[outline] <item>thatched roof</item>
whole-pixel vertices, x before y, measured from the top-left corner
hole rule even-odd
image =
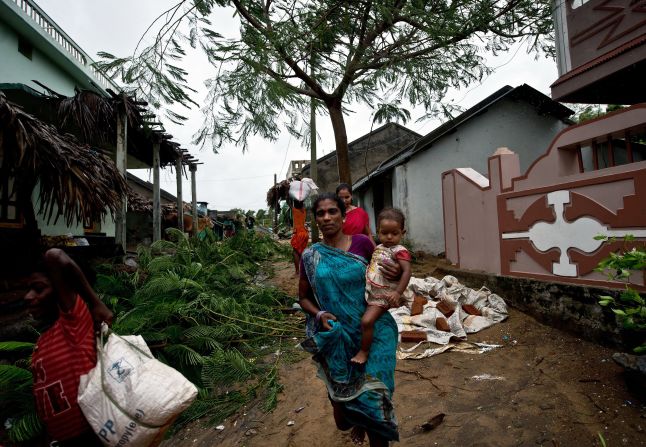
[[[117,111],[124,110],[128,119],[128,142],[127,153],[152,166],[153,141],[160,142],[160,166],[174,166],[178,155],[182,156],[184,164],[188,164],[192,158],[172,140],[172,135],[165,134],[163,127],[155,122],[154,114],[147,110],[144,102],[138,101],[133,97],[126,94],[117,94],[112,92],[109,98],[92,91],[78,89],[72,97],[66,97],[48,89],[48,94],[43,94],[23,84],[0,84],[0,91],[4,92],[9,101],[20,105],[23,110],[41,121],[55,125],[61,131],[75,135],[81,143],[110,150],[116,146],[116,129]]]
[[[128,199],[128,211],[140,213],[147,213],[152,214],[153,210],[153,206],[152,201],[144,197],[130,187],[128,187],[127,195]],[[161,204],[162,215],[174,213],[177,211],[177,207],[176,203]],[[192,214],[192,205],[186,202],[183,202],[183,207],[184,213]]]
[[[120,207],[122,198],[126,194],[127,186],[125,181],[110,158],[90,146],[81,144],[73,135],[60,133],[56,128],[41,121],[14,105],[8,102],[4,94],[0,91],[0,152],[3,168],[12,169],[16,179],[27,178],[38,180],[40,189],[40,212],[49,222],[53,217],[56,221],[60,215],[54,213],[57,208],[69,226],[76,222],[101,220],[109,212],[115,214]]]

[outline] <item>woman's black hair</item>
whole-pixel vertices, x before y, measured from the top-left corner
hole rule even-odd
[[[315,215],[320,202],[324,200],[331,200],[335,202],[340,210],[343,217],[345,217],[346,213],[346,209],[343,200],[336,195],[332,193],[327,192],[319,195],[318,196],[313,203],[311,209],[312,213]]]
[[[340,183],[336,188],[336,194],[338,195],[341,190],[347,189],[351,196],[353,192],[352,189],[352,188],[349,184],[345,183]]]

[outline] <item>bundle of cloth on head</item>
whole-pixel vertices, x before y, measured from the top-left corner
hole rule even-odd
[[[300,180],[291,180],[289,187],[289,196],[293,199],[301,202],[305,200],[314,192],[318,190],[318,188],[314,181],[310,178],[304,178]]]

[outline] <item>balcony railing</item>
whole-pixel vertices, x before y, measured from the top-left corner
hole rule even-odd
[[[81,65],[88,68],[93,76],[103,88],[112,88],[116,90],[120,89],[116,83],[93,65],[93,60],[48,17],[46,13],[30,0],[12,0],[23,13],[29,17],[69,54]]]

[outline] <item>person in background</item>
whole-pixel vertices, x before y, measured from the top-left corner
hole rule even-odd
[[[303,201],[293,200],[292,207],[293,233],[290,243],[293,248],[293,258],[295,271],[295,275],[298,276],[302,253],[306,248],[309,241],[309,233],[305,225],[306,219],[306,211]]]
[[[378,236],[380,244],[375,249],[366,273],[366,295],[367,307],[361,319],[362,338],[360,351],[350,360],[355,363],[363,364],[367,361],[371,348],[375,323],[390,307],[399,307],[404,299],[408,304],[412,304],[414,294],[407,289],[411,276],[411,254],[404,246],[400,245],[402,238],[405,234],[405,216],[399,209],[391,208],[386,208],[379,213],[377,220]],[[391,281],[384,277],[378,265],[385,260],[391,260],[398,263],[402,270],[401,278],[397,281]]]
[[[300,344],[304,349],[312,354],[319,370],[318,376],[325,382],[337,427],[341,430],[352,430],[352,437],[355,442],[362,442],[367,432],[371,447],[386,447],[391,440],[398,440],[399,436],[392,401],[398,329],[393,317],[387,312],[375,323],[371,355],[364,365],[358,366],[350,360],[360,348],[361,334],[361,319],[366,309],[365,292],[366,267],[373,253],[374,245],[366,235],[359,234],[350,236],[343,233],[342,229],[345,207],[341,198],[333,194],[322,194],[314,202],[312,209],[323,240],[307,248],[302,256],[299,285],[299,304],[307,315],[306,332],[308,338]],[[392,280],[397,280],[401,274],[399,265],[382,265],[385,275]]]
[[[111,311],[101,302],[78,266],[66,253],[59,249],[50,249],[44,254],[41,266],[30,276],[29,290],[25,296],[28,310],[34,320],[34,325],[40,334],[32,355],[33,392],[38,415],[44,423],[50,444],[64,447],[101,446],[102,444],[87,422],[77,402],[77,396],[80,376],[90,371],[96,364],[96,343],[93,328],[103,322],[111,324],[113,316]]]
[[[347,235],[363,234],[369,237],[370,241],[374,244],[374,240],[372,234],[369,224],[369,217],[365,210],[352,204],[352,190],[351,186],[345,183],[340,183],[336,189],[336,195],[343,200],[346,210],[345,219],[343,225],[343,233]]]

